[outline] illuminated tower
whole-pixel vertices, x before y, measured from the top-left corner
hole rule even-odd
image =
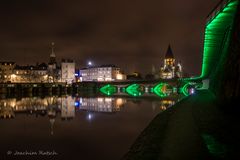
[[[164,66],[161,68],[160,73],[160,77],[163,79],[171,79],[175,77],[175,59],[172,52],[171,46],[169,44],[167,51],[165,55],[164,62]]]
[[[164,67],[169,66],[173,67],[175,65],[175,61],[172,51],[171,46],[169,45],[165,56],[164,63]]]
[[[53,41],[51,44],[51,50],[50,59],[48,65],[48,81],[50,82],[54,82],[58,81],[59,77],[59,69],[57,68],[57,64],[55,52],[54,53],[55,44]]]
[[[56,56],[54,51],[54,47],[55,43],[53,41],[51,44],[51,49],[50,60],[50,64],[56,64]]]

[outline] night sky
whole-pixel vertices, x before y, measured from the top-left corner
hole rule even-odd
[[[203,48],[204,30],[205,21],[206,17],[219,0],[118,0],[17,0],[1,0],[0,5],[0,19],[1,23],[0,28],[0,61],[15,61],[20,64],[34,64],[37,62],[48,62],[51,42],[54,41],[56,45],[56,53],[58,60],[65,58],[69,58],[74,59],[80,68],[86,65],[87,60],[92,60],[95,65],[108,64],[115,64],[122,68],[126,73],[136,71],[146,74],[151,71],[152,65],[159,67],[162,63],[166,51],[169,43],[170,43],[176,59],[181,61],[185,71],[191,75],[199,74],[201,66]]]

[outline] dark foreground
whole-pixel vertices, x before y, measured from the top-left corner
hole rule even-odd
[[[154,159],[168,160],[172,159],[175,160],[194,160],[201,159],[205,160],[210,159],[239,159],[238,151],[239,151],[238,141],[240,143],[239,136],[240,125],[238,124],[239,120],[236,113],[232,113],[222,108],[234,108],[231,106],[223,106],[217,103],[215,96],[208,91],[202,91],[194,95],[183,100],[171,108],[155,117],[148,127],[142,132],[123,159],[130,160],[156,160]]]

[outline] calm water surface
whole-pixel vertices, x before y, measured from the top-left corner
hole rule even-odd
[[[17,98],[0,99],[0,136],[0,159],[5,160],[14,158],[23,160],[28,159],[52,159],[60,160],[65,159],[69,160],[73,159],[90,160],[100,159],[109,160],[115,160],[120,159],[126,153],[133,142],[141,132],[157,114],[163,111],[175,103],[175,98],[145,98],[97,97],[90,98],[65,96],[57,97],[52,96],[43,98],[36,97],[15,99]]]

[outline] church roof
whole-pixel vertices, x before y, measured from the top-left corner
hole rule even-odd
[[[166,59],[170,58],[174,58],[171,47],[169,44],[165,57]]]

